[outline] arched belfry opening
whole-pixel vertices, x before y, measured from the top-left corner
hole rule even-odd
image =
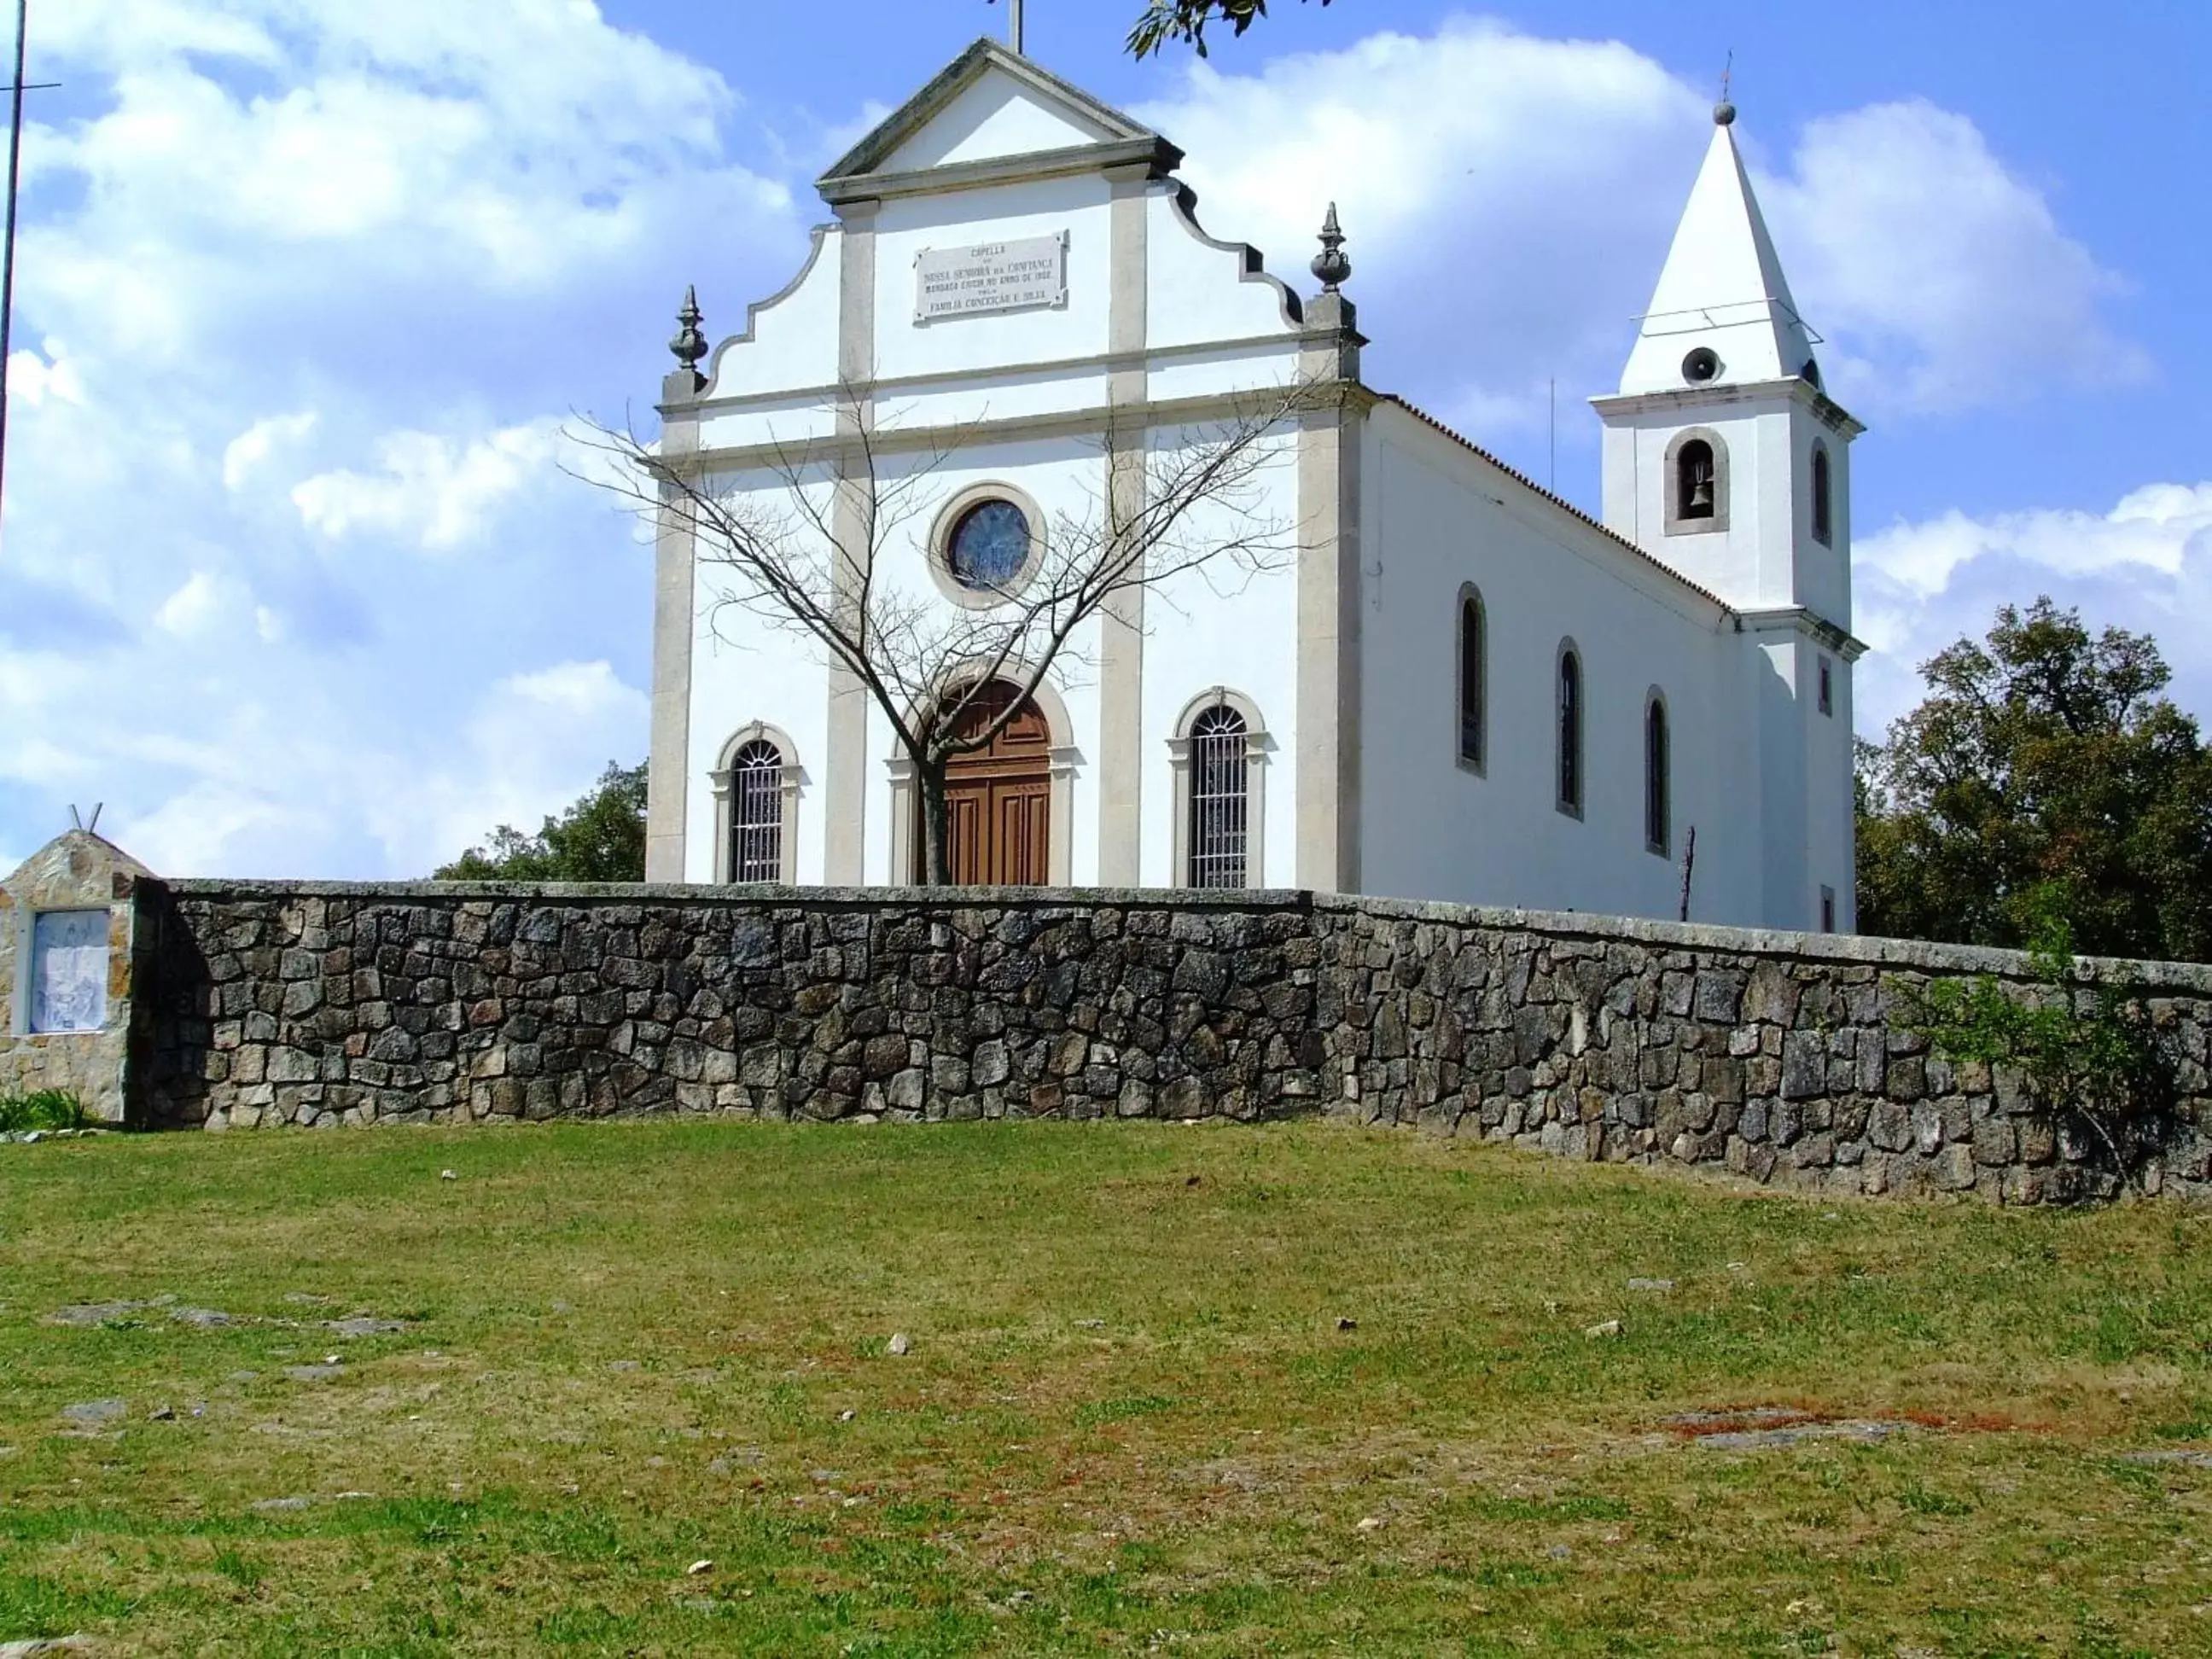
[[[1711,444],[1702,439],[1692,439],[1682,444],[1676,455],[1676,499],[1679,504],[1677,516],[1685,520],[1711,520],[1715,516],[1717,501],[1715,457]]]
[[[1663,473],[1666,534],[1680,535],[1726,532],[1729,525],[1729,458],[1726,440],[1711,427],[1692,427],[1676,433],[1667,446]]]

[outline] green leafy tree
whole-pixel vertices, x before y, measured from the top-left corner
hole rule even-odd
[[[626,769],[611,762],[596,785],[557,817],[547,817],[537,835],[527,835],[505,823],[493,830],[487,847],[471,848],[456,860],[437,870],[434,879],[611,883],[639,882],[643,880],[647,769],[644,763]]]
[[[1268,0],[1152,0],[1127,39],[1127,49],[1139,59],[1158,53],[1171,40],[1188,43],[1201,58],[1208,55],[1204,33],[1208,23],[1218,21],[1229,26],[1234,37],[1242,37],[1255,22],[1267,15]],[[1320,0],[1325,7],[1331,0]]]
[[[2026,609],[2002,608],[1984,643],[1962,639],[1921,666],[1929,696],[1890,727],[1886,744],[1860,745],[1857,781],[1859,920],[1867,933],[2008,947],[2033,944],[2039,890],[2053,883],[2065,894],[2072,945],[2092,954],[2212,961],[2212,763],[2193,719],[2163,695],[2171,676],[2152,638],[2110,627],[2093,635],[2078,614],[2043,597]]]

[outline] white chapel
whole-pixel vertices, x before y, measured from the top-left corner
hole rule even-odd
[[[1278,386],[1326,388],[1282,422],[1255,485],[1293,534],[1291,556],[1225,585],[1201,570],[1126,593],[1081,627],[991,745],[951,764],[953,866],[961,880],[1017,884],[1287,888],[1656,917],[1676,915],[1692,834],[1691,919],[1794,930],[1854,927],[1850,523],[1850,446],[1862,427],[1829,397],[1737,150],[1726,103],[1616,392],[1593,400],[1603,432],[1601,522],[1537,485],[1401,398],[1367,385],[1333,207],[1311,283],[1287,285],[1251,249],[1201,229],[1174,143],[992,40],[978,40],[819,179],[830,213],[802,270],[710,350],[690,303],[662,395],[659,449],[725,492],[786,493],[798,449],[831,480],[821,524],[833,536],[856,454],[875,470],[929,456],[925,501],[874,558],[869,580],[919,605],[989,606],[1018,581],[1035,546],[1136,477],[1115,459]],[[888,720],[847,668],[774,619],[717,602],[714,566],[680,517],[663,514],[657,546],[647,879],[672,883],[905,884],[919,868],[913,775]]]

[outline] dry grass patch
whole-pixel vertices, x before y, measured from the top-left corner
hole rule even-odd
[[[1796,1200],[1322,1124],[1257,1128],[975,1125],[916,1131],[668,1124],[108,1139],[8,1150],[0,1187],[0,1638],[85,1629],[129,1653],[971,1652],[2174,1653],[2212,1648],[2212,1587],[2201,1547],[2212,1467],[2131,1454],[2212,1452],[2212,1218],[2154,1206],[2080,1215]],[[76,1423],[64,1409],[112,1398],[119,1417]]]

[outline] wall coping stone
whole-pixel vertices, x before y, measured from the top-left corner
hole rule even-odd
[[[1275,889],[812,886],[734,884],[289,880],[204,878],[154,879],[146,884],[178,896],[211,899],[247,894],[273,898],[343,898],[401,903],[486,902],[672,903],[810,910],[847,910],[890,906],[954,908],[978,906],[1037,909],[1119,908],[1354,914],[1385,920],[1499,930],[1912,971],[1989,974],[2017,981],[2033,978],[2024,951],[1863,935],[1743,928],[1721,925]],[[2212,964],[2086,957],[2076,959],[2086,978],[2141,988],[2212,994]]]

